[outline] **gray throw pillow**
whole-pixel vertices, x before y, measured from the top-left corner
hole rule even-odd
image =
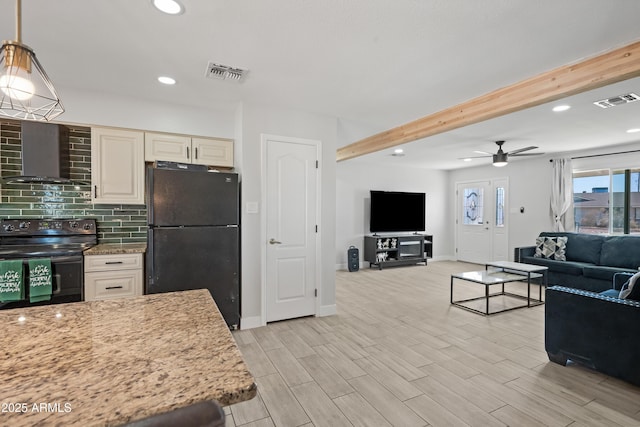
[[[543,258],[561,261],[566,261],[566,245],[569,237],[536,237],[536,247],[534,257]]]

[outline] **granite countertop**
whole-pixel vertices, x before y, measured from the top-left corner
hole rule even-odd
[[[147,247],[146,243],[102,243],[88,249],[84,251],[84,255],[101,255],[122,254],[145,253]]]
[[[256,394],[256,385],[223,318],[207,290],[193,290],[110,300],[73,303],[14,309],[0,311],[0,323],[4,326],[0,341],[2,356],[0,363],[0,425],[23,426],[44,425],[116,425],[203,401],[216,399],[222,406],[253,398]]]

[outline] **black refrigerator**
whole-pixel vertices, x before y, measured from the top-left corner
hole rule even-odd
[[[201,170],[178,170],[147,167],[148,245],[146,259],[146,294],[207,288],[209,290],[229,327],[233,330],[239,326],[240,312],[239,186],[238,175],[234,173],[208,172]]]

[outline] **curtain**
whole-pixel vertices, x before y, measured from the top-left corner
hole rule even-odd
[[[571,159],[567,158],[557,159],[552,160],[553,175],[552,180],[551,205],[551,211],[553,223],[553,231],[570,231],[574,230],[573,197],[573,183]]]

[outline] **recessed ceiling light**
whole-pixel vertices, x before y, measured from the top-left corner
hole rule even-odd
[[[152,0],[153,6],[162,12],[172,15],[178,15],[184,13],[184,6],[175,0]]]
[[[402,154],[404,151],[403,149],[399,148],[397,149],[396,150],[395,148],[394,153],[398,154]]]
[[[629,129],[625,132],[630,133],[635,133],[640,132],[640,128],[631,128],[633,129]]]
[[[560,105],[553,107],[552,111],[553,110],[555,112],[560,112],[565,111],[571,108],[571,106],[567,105]]]
[[[158,81],[163,84],[168,85],[174,85],[176,82],[176,80],[170,77],[166,76],[160,76],[159,78],[158,76]]]
[[[470,158],[465,158],[461,160],[465,161],[463,162],[469,162],[473,160]]]

